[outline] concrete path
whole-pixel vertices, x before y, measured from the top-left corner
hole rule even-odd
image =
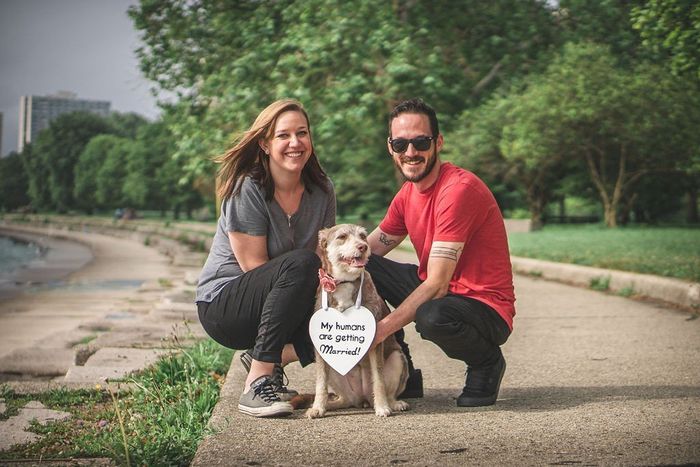
[[[236,409],[245,373],[235,357],[210,424],[217,431],[202,442],[192,466],[275,465],[656,465],[700,463],[700,319],[688,312],[525,276],[516,276],[517,313],[514,333],[503,348],[508,365],[497,404],[489,408],[467,409],[455,407],[455,399],[464,384],[464,364],[446,358],[435,345],[421,340],[411,325],[406,328],[415,363],[424,373],[425,398],[409,400],[412,410],[384,419],[376,418],[371,410],[347,410],[331,413],[322,419],[307,420],[300,411],[285,419],[257,419],[240,414]],[[296,364],[288,366],[289,386],[309,394],[313,391],[314,365],[303,370]]]

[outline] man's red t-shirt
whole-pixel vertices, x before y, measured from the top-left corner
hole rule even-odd
[[[396,236],[408,235],[416,251],[419,261],[418,276],[424,282],[427,277],[427,266],[433,241],[464,242],[464,248],[450,283],[449,291],[454,294],[470,297],[483,302],[495,309],[512,331],[515,312],[512,270],[506,233],[502,215],[494,197],[486,185],[475,175],[450,163],[442,163],[437,181],[424,192],[418,191],[412,182],[406,182],[394,198],[379,228],[384,232]]]

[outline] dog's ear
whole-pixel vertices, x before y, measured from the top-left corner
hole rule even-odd
[[[327,248],[329,228],[325,228],[327,229],[320,230],[318,234],[318,239],[319,247],[325,252],[326,248]]]

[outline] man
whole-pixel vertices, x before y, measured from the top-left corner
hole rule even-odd
[[[483,182],[472,173],[440,160],[443,139],[434,110],[419,99],[411,99],[398,105],[391,114],[389,121],[388,151],[406,181],[389,206],[386,216],[368,238],[373,254],[367,266],[382,297],[395,307],[394,311],[378,323],[374,346],[395,332],[411,363],[407,345],[403,341],[403,327],[413,321],[420,336],[437,344],[449,357],[466,362],[467,374],[464,389],[457,399],[457,406],[473,407],[495,404],[506,364],[500,348],[511,333],[515,311],[512,272],[503,218],[492,194]],[[408,234],[419,258],[419,265],[402,264],[383,258],[407,236]],[[419,397],[423,394],[421,373],[410,364],[410,377],[404,397]]]

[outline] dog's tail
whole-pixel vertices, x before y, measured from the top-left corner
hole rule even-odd
[[[304,409],[309,408],[312,406],[314,399],[314,394],[299,394],[293,398],[290,402],[294,409]]]

